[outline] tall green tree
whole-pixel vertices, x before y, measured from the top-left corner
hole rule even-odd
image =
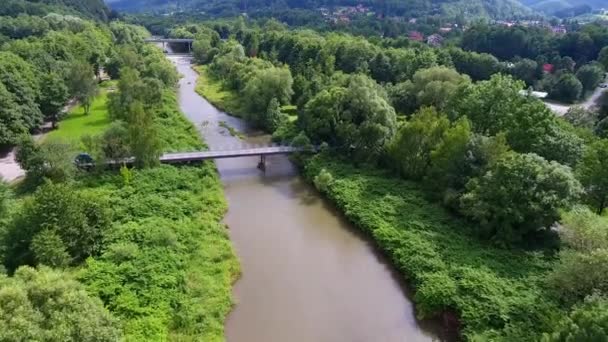
[[[159,158],[161,154],[161,147],[156,127],[154,123],[154,117],[151,112],[147,112],[141,102],[137,101],[130,105],[128,116],[129,145],[135,159],[135,165],[141,168],[151,167],[159,164]]]
[[[604,71],[601,66],[597,64],[588,64],[583,66],[577,71],[576,76],[581,83],[583,87],[583,92],[586,92],[594,90],[604,78]]]
[[[583,85],[574,75],[569,73],[565,73],[559,77],[556,83],[550,91],[549,96],[557,100],[563,101],[569,103],[573,103],[580,99],[583,92]]]
[[[364,75],[355,75],[349,79],[347,87],[334,86],[320,92],[307,103],[300,118],[304,130],[314,143],[326,142],[345,151],[354,152],[359,159],[372,159],[378,157],[392,138],[396,128],[396,115],[394,109],[388,102],[386,93],[375,81]]]
[[[39,188],[32,197],[25,202],[22,209],[10,224],[3,244],[7,251],[6,255],[5,264],[10,271],[21,265],[35,265],[39,261],[46,261],[55,260],[62,250],[69,254],[69,264],[78,264],[87,258],[100,252],[102,244],[102,237],[105,230],[109,228],[110,222],[109,212],[104,202],[97,198],[79,193],[70,185],[46,183]],[[37,236],[40,234],[47,238],[53,233],[62,241],[56,244]],[[44,247],[41,243],[49,243]],[[33,245],[34,238],[37,242]]]
[[[40,108],[46,120],[51,121],[54,128],[60,117],[61,112],[69,96],[68,88],[62,78],[57,74],[52,72],[41,76],[41,89]]]
[[[603,48],[602,49],[599,54],[598,58],[598,62],[603,65],[604,68],[607,72],[608,70],[608,46],[607,46]]]
[[[459,86],[472,82],[468,76],[459,74],[458,71],[442,66],[418,70],[412,79],[414,96],[416,97],[419,106],[433,106],[442,112],[444,110],[448,102],[456,91]]]
[[[433,107],[421,109],[418,113],[414,114],[411,119],[399,128],[393,140],[389,145],[388,152],[393,164],[402,175],[407,178],[417,180],[425,176],[431,164],[432,151],[436,149],[444,137],[444,135],[449,128],[450,123],[447,117],[437,112]]]
[[[595,142],[587,147],[581,161],[578,165],[576,171],[577,176],[584,187],[585,191],[585,197],[589,203],[596,210],[598,214],[602,214],[605,208],[608,207],[608,139],[603,139]]]
[[[43,120],[43,116],[37,103],[40,95],[40,90],[38,80],[35,74],[35,69],[32,65],[13,53],[4,51],[0,53],[0,83],[2,83],[8,92],[14,95],[14,100],[20,108],[23,122],[28,130],[33,130],[38,128]]]
[[[510,145],[515,151],[522,153],[535,153],[549,160],[555,160],[565,164],[572,165],[576,164],[582,153],[583,141],[571,130],[564,126],[546,106],[541,100],[520,95],[524,84],[508,76],[496,75],[489,80],[463,86],[454,94],[449,106],[452,117],[467,116],[471,122],[474,132],[484,135],[491,136],[501,133],[505,134]]]
[[[557,324],[553,331],[543,335],[542,342],[576,342],[599,341],[604,341],[608,335],[608,299],[600,296],[589,296],[584,302],[576,306],[569,316]]]
[[[107,342],[120,340],[121,334],[118,322],[103,306],[102,302],[97,298],[89,296],[84,286],[75,280],[67,273],[44,267],[37,269],[29,267],[22,267],[11,277],[0,273],[0,313],[0,340],[7,341],[58,341]]]
[[[18,143],[20,137],[28,132],[28,127],[23,116],[28,115],[23,111],[23,107],[19,106],[17,102],[14,94],[10,93],[4,85],[5,84],[0,83],[0,146],[4,147],[16,144]]]
[[[535,154],[527,154],[509,153],[496,163],[486,174],[479,178],[471,180],[467,186],[467,193],[461,198],[461,207],[462,213],[479,223],[482,230],[482,234],[502,244],[507,244],[520,242],[528,236],[544,229],[549,229],[559,218],[559,210],[571,206],[583,190],[581,186],[574,176],[569,168],[555,162],[549,162]]]
[[[97,94],[98,88],[97,81],[93,72],[93,68],[87,62],[76,62],[71,66],[71,70],[69,76],[69,82],[70,94],[82,104],[85,114],[89,114],[91,105],[95,95]]]
[[[255,71],[246,84],[243,93],[243,100],[248,111],[248,118],[256,125],[263,125],[263,119],[270,103],[272,99],[276,99],[280,104],[285,105],[290,103],[293,92],[293,79],[288,68],[284,67],[279,68],[275,67]]]

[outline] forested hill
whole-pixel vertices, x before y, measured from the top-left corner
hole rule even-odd
[[[67,14],[74,14],[93,19],[102,20],[104,21],[108,19],[109,11],[103,0],[2,0],[0,3],[0,16],[16,16],[20,14],[39,15],[45,15],[52,12]]]
[[[316,10],[321,7],[348,6],[362,5],[376,12],[399,16],[420,16],[434,14],[462,15],[472,18],[478,17],[505,18],[519,17],[531,14],[529,9],[516,0],[106,0],[112,8],[121,11],[145,12],[152,11],[195,10],[218,16],[228,16],[245,12],[249,13],[259,11],[273,10],[300,9]]]
[[[605,0],[520,0],[523,4],[537,11],[553,15],[557,15],[566,17],[569,16],[575,16],[581,13],[589,12],[594,9],[608,8],[608,2]]]

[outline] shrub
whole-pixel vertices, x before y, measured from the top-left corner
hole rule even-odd
[[[68,274],[43,267],[38,270],[28,267],[22,267],[16,271],[13,277],[0,274],[0,337],[1,341],[36,341],[113,342],[121,339],[117,321],[111,316],[98,299],[89,296],[82,285],[71,278]]]

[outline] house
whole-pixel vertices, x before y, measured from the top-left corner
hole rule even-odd
[[[427,44],[434,47],[438,47],[442,45],[444,40],[444,37],[438,34],[432,34],[434,35],[430,35],[427,39]]]
[[[442,33],[448,33],[452,31],[452,27],[442,27],[438,30]]]
[[[561,25],[559,26],[553,26],[551,27],[551,31],[555,34],[560,35],[564,35],[568,32],[565,26]]]
[[[543,65],[543,72],[550,74],[554,72],[555,68],[556,67],[552,64],[551,64],[548,63]]]
[[[415,31],[411,31],[409,34],[408,38],[411,40],[421,42],[425,41],[424,40],[424,36],[421,32]]]

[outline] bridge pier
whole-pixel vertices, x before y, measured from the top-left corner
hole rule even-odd
[[[266,156],[264,155],[260,155],[260,163],[259,161],[257,168],[263,171],[267,170],[266,169]]]

